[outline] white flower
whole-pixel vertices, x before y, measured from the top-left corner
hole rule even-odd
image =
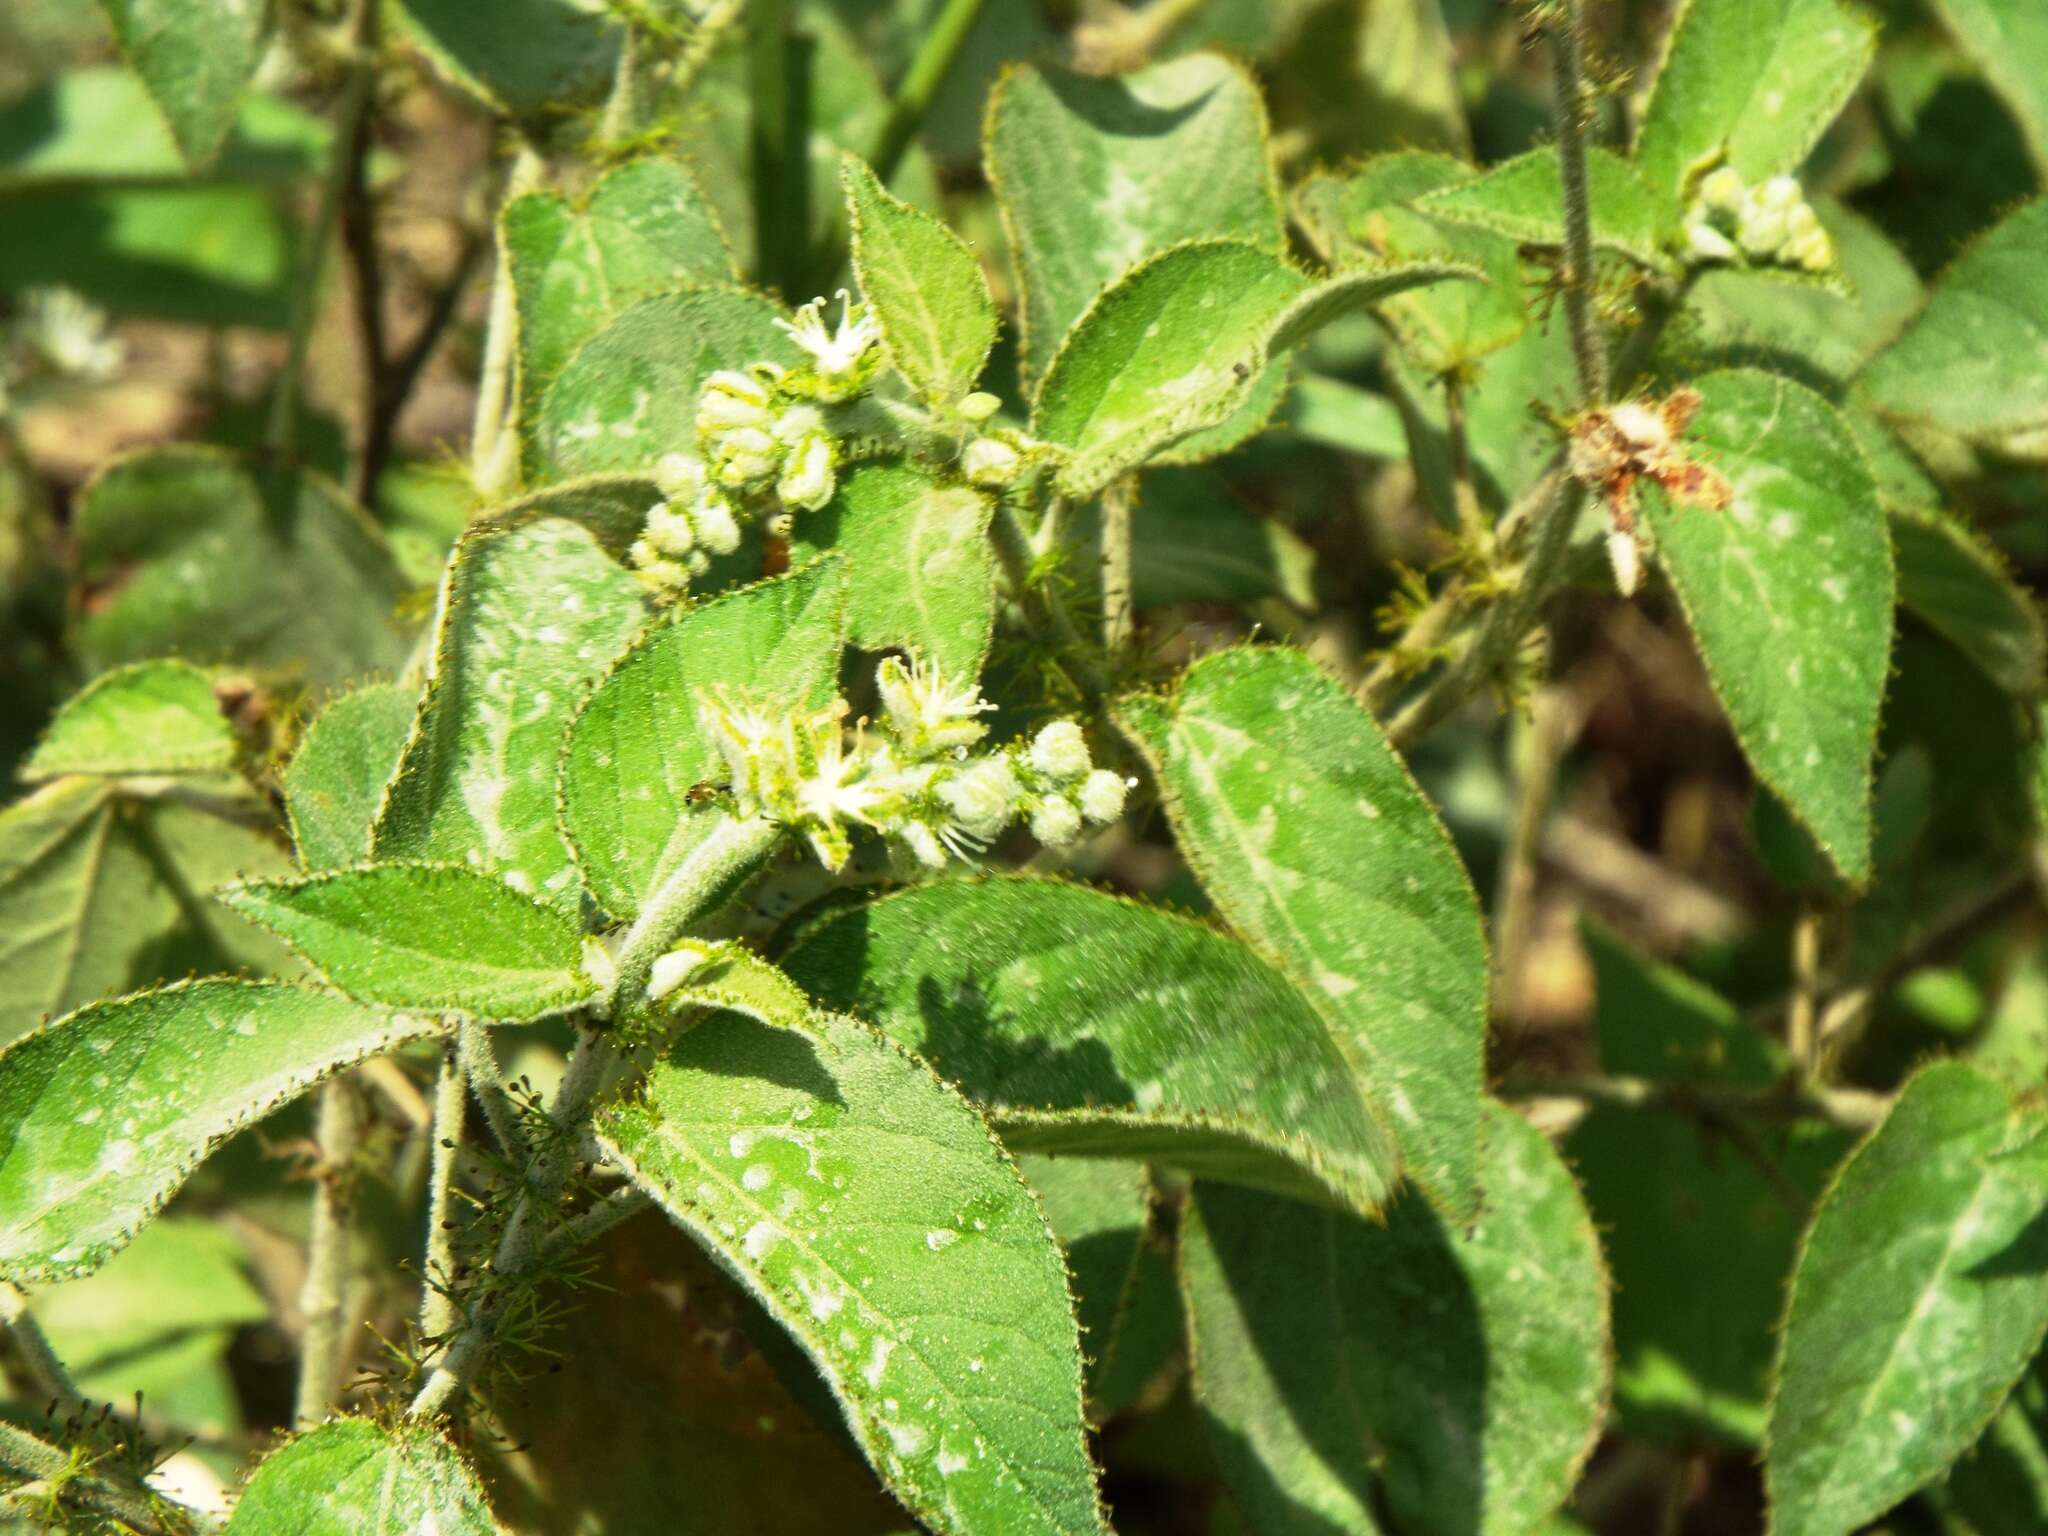
[[[836,489],[836,472],[833,440],[821,430],[800,441],[788,454],[776,487],[777,498],[787,507],[807,511],[818,511],[831,501]]]
[[[666,499],[687,504],[697,499],[705,490],[709,483],[703,462],[693,455],[672,452],[664,455],[657,461],[654,479]]]
[[[829,301],[821,297],[799,308],[794,321],[775,321],[812,360],[812,369],[821,387],[820,398],[831,400],[847,398],[864,384],[872,350],[881,337],[877,324],[865,306],[855,305],[846,289],[835,294],[842,304],[841,317],[838,327],[828,330],[823,317]]]
[[[1749,201],[1756,208],[1789,211],[1802,205],[1804,201],[1802,190],[1797,179],[1789,176],[1778,176],[1765,181],[1749,195]]]
[[[22,296],[21,334],[55,373],[90,383],[105,383],[117,373],[123,360],[123,344],[108,333],[106,316],[74,291],[63,287],[40,287],[27,290]]]
[[[1011,764],[1005,755],[973,760],[939,782],[935,791],[950,813],[959,831],[973,841],[984,844],[994,838],[1015,817],[1021,788]]]
[[[1136,781],[1127,780],[1108,770],[1097,769],[1089,773],[1082,785],[1078,797],[1081,813],[1090,823],[1105,824],[1115,821],[1122,815],[1129,787]]]
[[[984,436],[973,439],[964,450],[962,462],[963,473],[971,483],[991,489],[1002,489],[1013,482],[1024,464],[1022,456],[1014,446],[996,437]]]
[[[934,830],[924,822],[912,820],[904,823],[897,831],[897,835],[919,862],[931,868],[943,868],[947,859],[947,850]]]
[[[1032,812],[1029,825],[1033,836],[1042,844],[1051,847],[1065,846],[1078,838],[1082,828],[1082,817],[1072,802],[1060,795],[1045,797]]]
[[[891,656],[877,666],[876,682],[889,732],[913,760],[971,746],[985,736],[987,727],[978,717],[995,707],[982,699],[974,682],[959,686],[948,683],[936,663],[913,657],[909,663]]]
[[[708,951],[696,945],[686,942],[656,958],[652,965],[646,991],[647,1000],[651,1003],[659,1002],[673,993],[711,957]]]
[[[1038,732],[1027,753],[1027,762],[1036,771],[1062,783],[1079,779],[1090,771],[1092,762],[1084,735],[1075,721],[1061,719],[1050,723]]]

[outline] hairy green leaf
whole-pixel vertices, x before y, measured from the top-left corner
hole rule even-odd
[[[2048,11],[2028,0],[1934,0],[1935,9],[2022,125],[2037,169],[2048,170]]]
[[[549,384],[576,349],[635,302],[678,288],[733,283],[740,277],[716,217],[689,168],[677,160],[646,156],[626,162],[604,175],[578,204],[551,190],[529,192],[510,201],[500,215],[501,238],[518,312],[519,390],[523,413],[531,417]]]
[[[1894,588],[1889,542],[1864,457],[1838,415],[1820,396],[1788,380],[1752,371],[1725,371],[1695,381],[1705,403],[1687,433],[1687,452],[1708,461],[1731,484],[1733,500],[1722,511],[1672,503],[1656,485],[1645,486],[1644,501],[1661,562],[1673,581],[1713,685],[1757,774],[1784,800],[1846,880],[1860,884],[1869,873],[1871,773],[1888,662]]]
[[[582,968],[582,931],[574,918],[488,875],[450,864],[383,863],[290,879],[240,883],[221,892],[226,904],[280,936],[333,986],[360,1001],[407,1008],[458,1009],[489,1020],[522,1022],[563,1010],[589,998],[594,985]]]
[[[2016,584],[1996,549],[1961,523],[1939,512],[1893,510],[1887,517],[1897,571],[1899,603],[1951,642],[2000,687],[2024,699],[2042,692],[2048,639],[2036,600]]]
[[[506,530],[480,530],[466,537],[450,561],[426,700],[381,807],[373,839],[375,857],[446,860],[494,872],[525,891],[566,899],[574,886],[573,860],[554,822],[554,780],[564,731],[584,692],[626,644],[645,616],[637,584],[576,524],[547,517]]]
[[[1128,701],[1118,717],[1154,762],[1179,846],[1219,910],[1240,933],[1275,957],[1326,1025],[1394,1135],[1409,1174],[1457,1220],[1469,1216],[1478,1205],[1481,1082],[1488,962],[1475,894],[1436,814],[1370,716],[1301,652],[1251,647],[1211,655],[1188,669],[1176,696]]]
[[[1567,1167],[1538,1131],[1497,1104],[1486,1117],[1485,1206],[1463,1231],[1411,1194],[1392,1207],[1383,1226],[1254,1194],[1200,1183],[1183,1230],[1182,1264],[1189,1305],[1195,1390],[1226,1480],[1258,1529],[1273,1536],[1376,1534],[1374,1484],[1405,1532],[1520,1536],[1560,1507],[1601,1430],[1608,1375],[1607,1283],[1591,1221]]]
[[[391,1427],[361,1419],[341,1417],[291,1439],[261,1462],[241,1492],[225,1529],[229,1536],[500,1536],[474,1474],[454,1447],[433,1430],[415,1425]]]
[[[434,1030],[435,1019],[365,1007],[338,995],[282,983],[205,979],[89,1005],[0,1051],[0,1272],[23,1283],[85,1273],[104,1261],[179,1188],[195,1164],[220,1140],[294,1097],[322,1077]]]
[[[713,810],[697,813],[690,791],[719,772],[717,752],[698,721],[698,692],[721,685],[796,705],[820,706],[833,696],[845,626],[846,584],[841,560],[834,558],[693,607],[671,623],[657,624],[619,659],[573,719],[560,760],[560,820],[592,896],[621,921],[638,914],[642,903],[723,818]]]
[[[993,507],[984,494],[961,484],[942,484],[909,463],[869,463],[841,476],[833,502],[797,521],[790,546],[799,561],[836,549],[844,554],[849,594],[847,641],[870,650],[903,647],[935,660],[951,679],[978,677],[991,640],[995,615],[995,570],[987,532]]]
[[[1268,151],[1266,114],[1258,86],[1241,66],[1219,55],[1197,53],[1120,76],[1090,77],[1046,64],[1005,73],[989,97],[984,144],[985,165],[998,196],[1023,295],[1019,340],[1020,370],[1027,395],[1038,388],[1065,336],[1096,297],[1138,263],[1184,241],[1215,236],[1243,241],[1277,254],[1284,248],[1281,209]]]
[[[173,652],[192,660],[291,668],[316,685],[337,686],[366,671],[397,669],[405,660],[408,640],[392,616],[405,584],[376,528],[330,482],[308,473],[246,465],[215,449],[180,447],[145,451],[114,462],[82,492],[76,525],[81,580],[105,591],[79,622],[75,637],[85,661],[95,669]]]
[[[1251,601],[1277,596],[1306,611],[1314,607],[1315,550],[1276,518],[1260,516],[1245,505],[1228,482],[1214,470],[1200,466],[1157,467],[1143,477],[1132,516],[1132,592],[1140,610],[1187,602]],[[1069,510],[1075,541],[1084,551],[1100,543],[1100,509],[1092,505]],[[1072,574],[1086,584],[1095,573],[1083,559]]]
[[[1993,441],[2048,429],[2048,371],[2038,365],[2048,345],[2048,200],[2037,199],[2020,208],[1965,251],[1938,280],[1926,308],[1898,340],[1873,360],[1860,380],[1864,396],[1883,415],[1931,424],[1970,438]]]
[[[1958,1461],[1944,1485],[1936,1493],[1941,1505],[1962,1515],[1972,1536],[2031,1536],[2048,1526],[2048,1372],[2038,1360],[1968,1454]]]
[[[758,360],[790,367],[802,360],[789,337],[775,326],[779,311],[766,298],[736,288],[704,288],[645,299],[628,307],[574,352],[556,374],[538,405],[527,455],[530,476],[550,480],[620,471],[646,471],[663,453],[693,449],[698,399],[705,378],[718,369],[741,369]]]
[[[950,1535],[1105,1531],[1083,1435],[1081,1352],[1057,1245],[1029,1188],[973,1108],[900,1047],[856,1021],[819,1014],[815,1039],[726,1015],[687,1032],[652,1071],[641,1099],[600,1115],[598,1137],[634,1180],[742,1281],[804,1349],[841,1403],[854,1436],[893,1492],[932,1530]]]
[[[417,713],[417,693],[395,684],[370,684],[334,699],[314,720],[281,777],[285,804],[300,865],[311,872],[362,862],[369,857],[373,827],[386,786],[394,776]]]
[[[166,120],[185,160],[198,168],[214,158],[233,123],[240,100],[262,58],[267,42],[269,7],[260,0],[101,0],[125,63],[136,73]]]
[[[1396,1154],[1337,1035],[1256,952],[1200,924],[1083,888],[1036,880],[1011,879],[920,887],[827,916],[803,932],[784,961],[790,976],[825,1004],[867,1017],[923,1056],[994,1116],[1009,1145],[1091,1156],[1146,1157],[1215,1177],[1371,1212],[1381,1206],[1395,1182]]]
[[[1664,197],[1677,197],[1690,174],[1723,160],[1751,184],[1795,171],[1856,88],[1875,50],[1876,26],[1838,0],[1687,0],[1668,42],[1636,140],[1635,159],[1649,185]]]
[[[212,682],[205,672],[184,662],[171,659],[138,663],[105,673],[63,705],[18,775],[31,783],[65,774],[115,775],[216,773],[234,766],[236,740],[214,697]]]
[[[1416,211],[1450,223],[1465,224],[1523,243],[1561,246],[1564,240],[1562,183],[1556,148],[1543,147],[1416,199]],[[1594,147],[1587,151],[1588,196],[1593,244],[1653,268],[1668,268],[1672,261],[1665,248],[1675,231],[1674,204],[1647,185],[1634,166],[1613,153]]]
[[[1943,1472],[1976,1437],[2040,1346],[2048,1320],[2048,1204],[2039,1176],[2002,1166],[1999,1157],[2042,1133],[2039,1112],[2019,1110],[1995,1079],[1952,1061],[1927,1067],[1907,1083],[1884,1122],[1844,1165],[1805,1237],[1781,1337],[1765,1457],[1773,1536],[1846,1536]]]
[[[569,0],[496,0],[487,18],[481,18],[470,0],[394,0],[393,9],[408,36],[443,75],[490,106],[518,118],[542,124],[581,101],[591,102],[613,77],[624,28],[611,12]]]
[[[859,285],[879,327],[890,362],[905,381],[934,404],[950,404],[969,391],[980,375],[997,332],[997,315],[987,282],[971,249],[942,223],[888,194],[865,163],[850,154],[841,165],[852,240],[852,260]]]

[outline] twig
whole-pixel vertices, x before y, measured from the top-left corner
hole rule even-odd
[[[1883,1119],[1891,1101],[1884,1095],[1860,1089],[1794,1085],[1740,1086],[1661,1081],[1648,1078],[1591,1074],[1529,1075],[1514,1073],[1503,1079],[1496,1092],[1505,1099],[1561,1098],[1628,1108],[1665,1108],[1697,1117],[1734,1115],[1773,1120],[1818,1119],[1847,1129],[1866,1130]]]
[[[1463,382],[1455,373],[1444,377],[1446,435],[1455,517],[1462,536],[1476,549],[1484,547],[1488,532],[1474,482]]]
[[[515,1162],[523,1162],[531,1152],[503,1084],[503,1075],[491,1036],[485,1027],[473,1020],[465,1020],[459,1031],[459,1059],[471,1089],[484,1110],[486,1122],[505,1157]]]
[[[1134,634],[1132,520],[1136,489],[1128,476],[1107,488],[1100,498],[1102,619],[1103,650],[1113,663],[1126,653]]]
[[[978,19],[985,0],[947,0],[939,16],[926,26],[919,47],[891,102],[889,112],[875,138],[867,158],[878,180],[886,187]]]
[[[462,297],[490,241],[482,231],[467,230],[453,272],[436,294],[412,339],[396,359],[387,359],[369,381],[365,433],[355,477],[356,500],[366,506],[373,503],[378,482],[393,453],[397,424],[427,362],[457,312]]]
[[[1542,690],[1532,699],[1528,721],[1515,754],[1516,804],[1497,886],[1494,955],[1494,1014],[1501,1020],[1520,1021],[1522,981],[1533,931],[1540,851],[1559,765],[1578,729],[1578,711],[1563,688],[1554,686]]]
[[[449,1332],[457,1319],[450,1289],[454,1282],[453,1198],[456,1165],[463,1138],[466,1094],[464,1074],[457,1044],[446,1040],[434,1090],[428,1182],[427,1229],[423,1269],[419,1332],[423,1339],[436,1340]]]
[[[1810,898],[1803,901],[1794,920],[1791,937],[1791,961],[1792,991],[1786,1019],[1786,1043],[1791,1062],[1802,1075],[1812,1075],[1816,1066],[1816,1014],[1822,913],[1817,902]]]
[[[1599,334],[1592,303],[1594,268],[1584,137],[1589,101],[1583,73],[1583,0],[1563,0],[1563,23],[1548,27],[1553,53],[1553,115],[1563,195],[1564,265],[1560,274],[1567,319],[1583,404],[1598,405],[1608,397],[1605,341]]]
[[[182,1507],[149,1490],[125,1488],[85,1472],[72,1454],[9,1422],[0,1419],[0,1464],[47,1485],[36,1492],[115,1517],[143,1536],[169,1536],[177,1528],[165,1523],[164,1513]],[[11,1497],[17,1498],[28,1491],[16,1489]]]
[[[551,1262],[584,1246],[653,1205],[652,1197],[637,1189],[628,1187],[615,1191],[556,1229],[541,1243],[539,1259],[542,1263]]]
[[[349,1345],[345,1335],[354,1160],[358,1131],[357,1108],[348,1078],[336,1077],[322,1087],[316,1130],[318,1161],[306,1272],[299,1304],[305,1322],[294,1421],[301,1426],[317,1425],[332,1411],[338,1399]]]

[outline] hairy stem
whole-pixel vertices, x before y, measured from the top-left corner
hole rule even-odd
[[[190,1513],[145,1489],[124,1487],[84,1472],[70,1453],[13,1424],[0,1419],[0,1466],[32,1479],[42,1486],[11,1490],[0,1507],[44,1495],[61,1506],[87,1509],[113,1517],[143,1536],[169,1536],[191,1528]]]
[[[867,159],[879,181],[887,185],[977,21],[986,0],[946,0],[943,11],[925,27],[917,52],[895,94],[886,117],[872,145]]]
[[[1136,491],[1132,478],[1127,476],[1106,489],[1100,500],[1101,524],[1101,578],[1103,601],[1102,630],[1104,652],[1114,661],[1127,652],[1134,634],[1132,521]]]
[[[484,1026],[472,1020],[466,1020],[459,1029],[459,1058],[470,1087],[484,1110],[486,1122],[505,1157],[514,1162],[523,1162],[531,1152],[503,1083],[503,1075],[490,1034]]]
[[[1792,926],[1791,943],[1792,992],[1786,1020],[1786,1041],[1789,1057],[1798,1073],[1810,1075],[1816,1066],[1816,1014],[1822,913],[1817,903],[1810,898],[1803,901]]]
[[[0,1326],[4,1328],[42,1406],[48,1406],[55,1416],[66,1417],[80,1409],[85,1401],[30,1310],[29,1298],[12,1282],[0,1281]]]
[[[419,1328],[423,1339],[434,1340],[448,1333],[456,1320],[450,1288],[454,1284],[453,1199],[455,1171],[464,1131],[466,1084],[459,1050],[454,1040],[445,1042],[434,1091],[428,1180],[427,1221]]]
[[[1034,552],[1013,508],[999,503],[990,526],[991,540],[1015,600],[1041,638],[1058,650],[1060,663],[1083,696],[1093,705],[1106,697],[1110,690],[1109,677],[1058,595],[1046,583],[1033,580]]]
[[[516,434],[509,419],[514,406],[517,304],[510,278],[510,257],[499,237],[471,445],[471,475],[475,489],[486,503],[501,500],[515,488],[520,474]],[[501,202],[506,203],[542,183],[545,167],[538,153],[522,143],[508,175]]]
[[[1562,184],[1565,245],[1561,283],[1583,404],[1598,405],[1607,398],[1606,346],[1595,319],[1592,291],[1594,272],[1584,134],[1589,114],[1589,98],[1583,72],[1583,0],[1563,0],[1563,21],[1548,28],[1553,54],[1553,117]]]
[[[350,1225],[353,1200],[353,1163],[359,1134],[358,1115],[352,1087],[344,1076],[327,1081],[320,1094],[316,1133],[318,1163],[306,1271],[299,1301],[304,1322],[294,1420],[300,1426],[318,1425],[338,1402],[348,1354],[346,1293],[349,1274]]]
[[[1517,1023],[1522,1019],[1521,984],[1533,936],[1540,852],[1558,769],[1576,728],[1575,711],[1563,687],[1553,686],[1539,691],[1531,702],[1528,721],[1514,754],[1517,792],[1507,849],[1501,866],[1494,909],[1493,1010],[1498,1019]]]
[[[621,940],[617,955],[617,979],[612,993],[614,1018],[629,1014],[643,1000],[655,960],[730,901],[749,878],[765,869],[785,836],[783,827],[762,817],[724,818],[659,886]]]
[[[668,95],[671,103],[679,106],[693,93],[725,33],[741,17],[747,0],[718,0],[695,25],[671,71]]]

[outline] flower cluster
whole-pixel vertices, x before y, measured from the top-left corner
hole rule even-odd
[[[764,706],[724,688],[699,695],[699,716],[723,758],[739,813],[764,816],[802,833],[823,865],[836,870],[851,856],[850,828],[858,825],[889,839],[918,864],[937,869],[952,855],[970,857],[1021,818],[1046,845],[1062,846],[1076,840],[1085,826],[1107,824],[1121,815],[1130,781],[1094,766],[1080,728],[1069,719],[1051,722],[1026,744],[976,752],[988,728],[980,717],[991,709],[973,685],[952,684],[930,663],[890,658],[877,671],[882,718],[847,731],[848,704],[841,698],[817,710]]]
[[[1832,243],[1794,177],[1775,177],[1751,188],[1732,167],[1723,166],[1707,174],[1699,183],[1687,212],[1685,231],[1688,254],[1696,261],[1711,263],[1744,260],[1757,264],[1789,266],[1816,273],[1830,270],[1836,261]]]

